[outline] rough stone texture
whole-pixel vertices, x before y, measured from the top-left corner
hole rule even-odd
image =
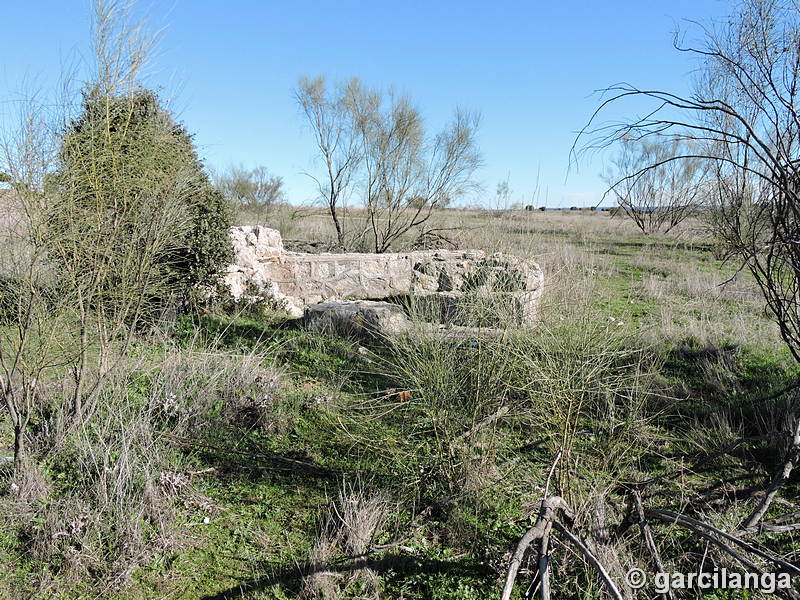
[[[505,330],[491,327],[474,327],[414,321],[409,318],[399,305],[389,302],[361,300],[357,301],[330,301],[307,306],[304,312],[304,325],[308,328],[344,336],[365,339],[384,339],[410,333],[428,335],[459,341],[469,340],[475,341],[487,338],[497,338],[505,336]]]
[[[235,263],[229,266],[225,281],[235,299],[267,300],[297,317],[302,316],[306,306],[333,300],[381,300],[394,297],[427,296],[448,305],[467,295],[493,295],[503,299],[513,307],[515,318],[520,324],[534,324],[536,316],[536,305],[543,288],[543,274],[535,262],[503,254],[487,254],[481,251],[461,251],[447,250],[376,254],[347,253],[339,254],[309,254],[284,251],[279,231],[257,226],[231,228],[235,252]]]
[[[398,305],[386,302],[362,300],[360,301],[328,302],[318,303],[305,308],[304,323],[306,327],[332,331],[340,334],[361,336],[370,335],[384,336],[403,333],[409,330],[412,322]]]
[[[277,230],[258,226],[244,226],[240,227],[232,227],[230,233],[234,249],[234,263],[229,265],[223,281],[236,301],[268,301],[298,318],[303,315],[303,305],[296,300],[285,296],[272,278],[272,272],[279,263],[284,252],[281,235]]]

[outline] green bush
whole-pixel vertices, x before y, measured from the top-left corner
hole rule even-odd
[[[211,184],[193,146],[192,136],[162,107],[156,94],[141,87],[127,94],[112,94],[95,87],[84,91],[81,112],[68,126],[63,134],[59,170],[53,180],[50,232],[59,247],[60,260],[71,262],[73,272],[96,278],[101,270],[109,288],[120,285],[124,272],[137,268],[136,248],[159,247],[158,256],[149,258],[159,267],[159,283],[149,295],[151,300],[163,300],[165,293],[185,304],[199,290],[213,286],[233,254],[228,233],[231,222],[230,209],[223,197]],[[169,242],[154,246],[150,241],[156,235]]]

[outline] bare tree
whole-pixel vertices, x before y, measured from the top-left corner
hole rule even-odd
[[[369,223],[371,241],[375,252],[386,252],[395,240],[427,221],[435,208],[446,205],[473,187],[471,178],[481,161],[476,145],[475,136],[478,124],[478,116],[457,111],[453,122],[432,140],[426,140],[421,113],[407,98],[374,91],[365,93],[356,98],[357,124],[363,150],[363,192]]]
[[[689,216],[699,205],[702,196],[706,162],[698,158],[688,158],[671,162],[670,157],[683,155],[685,143],[675,139],[648,138],[641,139],[625,138],[620,141],[621,147],[606,175],[606,179],[618,204],[643,233],[668,232]],[[627,176],[631,174],[638,174],[632,178]]]
[[[575,142],[584,141],[582,151],[600,148],[628,139],[668,139],[679,143],[688,142],[679,153],[645,164],[625,178],[632,181],[670,162],[704,160],[715,182],[710,194],[713,229],[726,245],[730,255],[739,259],[755,278],[785,342],[795,359],[800,361],[800,117],[797,107],[800,96],[800,6],[793,0],[744,0],[724,26],[703,29],[706,42],[700,48],[675,46],[701,61],[693,94],[684,95],[662,90],[640,89],[625,83],[605,90],[609,95],[601,104]],[[796,436],[791,436],[800,412],[796,402],[787,411],[785,437],[791,439],[779,473],[774,478],[765,497],[769,501],[788,478],[798,459]],[[654,103],[644,117],[613,125],[593,126],[607,106],[632,99]],[[755,527],[767,511],[755,511],[745,526]]]
[[[745,0],[724,26],[703,29],[705,41],[702,47],[677,48],[698,58],[700,66],[694,92],[689,96],[662,90],[641,89],[625,83],[604,90],[607,96],[577,138],[573,157],[628,139],[654,138],[682,143],[681,151],[644,165],[623,179],[634,181],[645,173],[675,161],[705,160],[715,183],[711,193],[715,231],[724,239],[730,251],[752,272],[791,352],[800,361],[800,187],[800,116],[796,107],[800,90],[800,11],[796,2],[789,0]],[[654,104],[644,117],[625,122],[595,126],[605,108],[628,100],[649,101]]]
[[[325,93],[324,80],[318,78],[313,82],[301,81],[298,99],[314,131],[323,160],[327,166],[327,177],[320,187],[321,196],[326,199],[339,237],[340,246],[345,244],[345,234],[336,209],[343,198],[358,191],[366,210],[367,224],[357,238],[367,238],[369,246],[376,252],[385,252],[402,236],[425,223],[437,207],[444,206],[474,187],[472,176],[481,163],[476,141],[479,117],[459,110],[446,129],[431,139],[426,137],[421,114],[407,97],[366,88],[356,78],[339,88],[339,96],[332,98]]]
[[[303,77],[300,81],[295,94],[296,99],[310,125],[320,157],[324,165],[324,175],[319,178],[309,174],[316,184],[319,197],[327,206],[336,230],[338,245],[343,248],[347,246],[342,213],[346,208],[354,176],[360,167],[361,153],[352,118],[353,111],[350,100],[360,84],[354,80],[337,91],[330,91],[323,76],[312,79]]]
[[[511,205],[511,201],[512,191],[509,184],[510,180],[510,174],[506,178],[497,182],[493,206],[494,210],[499,211],[504,211],[509,209]]]
[[[273,206],[285,202],[286,196],[283,187],[283,179],[278,176],[272,175],[267,168],[262,166],[249,170],[241,166],[233,166],[216,178],[216,185],[228,201],[235,206],[253,212],[259,221],[266,215]]]
[[[18,123],[5,129],[0,144],[0,160],[11,188],[2,198],[3,219],[0,234],[4,251],[0,284],[0,300],[2,304],[2,338],[0,342],[0,392],[13,428],[14,444],[14,468],[19,474],[23,466],[26,450],[26,432],[39,398],[39,382],[46,371],[59,365],[61,360],[56,350],[62,340],[58,339],[59,320],[55,314],[49,314],[47,287],[51,279],[41,264],[46,261],[46,251],[43,246],[45,225],[38,217],[44,212],[45,202],[43,192],[46,174],[54,161],[56,146],[47,121],[42,118],[45,107],[34,99],[20,104]]]

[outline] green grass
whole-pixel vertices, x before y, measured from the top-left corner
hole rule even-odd
[[[749,443],[733,453],[715,457],[711,452],[738,434],[758,436],[766,408],[757,402],[800,377],[798,365],[774,337],[737,335],[732,323],[744,314],[750,327],[771,327],[750,300],[714,296],[680,286],[683,272],[729,277],[734,267],[717,262],[708,243],[631,235],[599,235],[534,219],[516,232],[519,237],[542,233],[541,243],[568,243],[587,253],[594,263],[563,267],[546,292],[554,299],[572,284],[590,289],[585,302],[567,295],[577,306],[550,306],[539,331],[507,337],[501,344],[453,345],[418,339],[391,347],[372,345],[366,354],[358,342],[304,330],[277,314],[212,314],[180,318],[167,344],[140,339],[131,353],[140,366],[127,382],[129,401],[146,404],[162,363],[177,348],[198,352],[197,378],[212,376],[202,368],[204,353],[244,358],[258,352],[263,366],[279,370],[283,383],[260,425],[226,416],[223,395],[210,403],[201,425],[163,454],[164,468],[193,473],[191,489],[174,498],[173,541],[131,572],[128,584],[109,587],[107,598],[225,598],[286,599],[299,597],[316,538],[335,513],[340,491],[348,488],[386,498],[392,508],[372,544],[391,546],[371,552],[358,565],[340,549],[332,555],[330,568],[339,574],[341,598],[361,598],[371,593],[357,569],[366,567],[378,574],[382,597],[445,600],[497,598],[510,549],[532,522],[558,447],[568,447],[569,457],[557,466],[550,486],[580,510],[579,525],[589,531],[598,501],[611,522],[619,522],[629,486],[650,479],[660,480],[651,502],[671,505],[730,476],[749,475],[762,486],[773,468],[777,452],[768,440]],[[102,588],[103,574],[72,575],[33,557],[10,519],[0,530],[0,563],[14,567],[0,570],[0,597],[18,589],[31,598],[94,599]],[[597,597],[597,580],[560,546],[553,559],[556,598]],[[689,566],[704,550],[685,532],[657,524],[655,534]],[[70,462],[50,461],[47,475],[55,495],[75,491],[78,480]],[[462,446],[454,441],[502,404],[513,410]],[[665,280],[664,296],[649,295],[642,285],[649,276]],[[784,551],[797,541],[793,536],[763,538],[766,545]],[[203,395],[224,393],[198,386],[190,400],[203,406]],[[690,325],[703,320],[720,326],[700,336]],[[637,560],[643,553],[634,537],[625,540]],[[249,398],[258,388],[250,384],[236,394]],[[797,481],[785,489],[786,497],[798,497]],[[696,462],[700,466],[677,477],[673,473]],[[664,309],[674,326],[668,331],[661,321]],[[400,400],[399,390],[411,391],[411,400]]]

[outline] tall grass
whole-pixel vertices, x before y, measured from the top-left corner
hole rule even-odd
[[[188,522],[202,520],[210,505],[195,488],[196,466],[191,452],[185,452],[186,443],[214,443],[222,436],[233,440],[243,432],[274,425],[273,410],[280,400],[284,375],[259,354],[242,355],[175,346],[163,347],[159,354],[129,361],[104,383],[96,409],[78,430],[70,431],[64,427],[65,415],[58,385],[52,388],[50,399],[31,440],[32,458],[37,468],[27,471],[27,478],[13,485],[11,497],[0,503],[0,508],[13,526],[22,555],[47,567],[47,575],[39,583],[44,591],[70,580],[74,585],[94,581],[100,594],[112,596],[129,583],[133,573],[153,558],[185,544],[183,529]],[[61,387],[61,393],[69,393],[69,379]],[[10,472],[2,474],[7,486]]]

